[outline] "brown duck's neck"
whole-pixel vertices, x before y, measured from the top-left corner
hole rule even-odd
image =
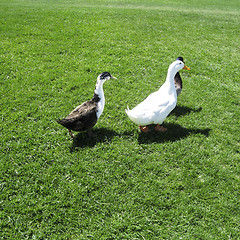
[[[103,86],[104,81],[102,80],[98,80],[95,88],[93,100],[97,103],[98,107],[97,116],[99,118],[103,111],[105,104],[105,99],[104,95]]]

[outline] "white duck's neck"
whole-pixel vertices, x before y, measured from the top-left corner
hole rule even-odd
[[[102,113],[104,109],[105,103],[105,99],[104,95],[103,86],[104,80],[102,80],[98,79],[96,84],[94,94],[94,99],[95,97],[97,101],[96,101],[98,106],[97,117],[98,119]]]
[[[173,68],[170,66],[168,70],[168,71],[165,83],[163,83],[167,86],[169,94],[173,92],[175,93],[176,92],[175,88],[174,79],[175,74],[176,74]]]

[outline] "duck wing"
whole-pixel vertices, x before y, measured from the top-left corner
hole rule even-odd
[[[97,110],[98,110],[97,105],[94,101],[90,100],[83,103],[74,109],[67,117],[57,122],[69,129],[77,131],[83,131],[93,127],[96,124],[97,120],[97,114],[96,116]]]
[[[144,100],[131,110],[131,111],[136,112],[145,112],[152,111],[157,109],[158,110],[167,105],[171,99],[171,95],[169,99],[169,95],[167,94],[166,93],[163,88],[162,88],[157,91],[152,93]]]
[[[176,99],[172,96],[167,97],[169,98],[159,96],[158,98],[155,98],[155,93],[154,95],[150,96],[131,110],[127,110],[126,112],[129,118],[134,122],[139,125],[144,125],[155,124],[159,123],[160,125],[168,115],[174,108],[176,105]],[[150,100],[154,100],[155,101],[150,101]]]

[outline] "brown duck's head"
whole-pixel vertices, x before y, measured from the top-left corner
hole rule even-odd
[[[105,72],[101,73],[98,77],[99,80],[105,81],[111,79],[116,79],[116,78],[112,76],[109,72]]]

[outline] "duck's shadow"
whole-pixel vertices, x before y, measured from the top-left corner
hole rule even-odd
[[[185,128],[181,126],[178,124],[165,124],[163,125],[169,129],[166,132],[162,133],[160,132],[152,131],[146,134],[141,132],[139,135],[138,140],[140,144],[143,143],[161,142],[172,141],[176,141],[180,139],[185,138],[190,135],[193,134],[201,134],[207,136],[209,135],[210,129],[208,128],[204,129],[192,128]],[[192,112],[200,112],[202,109],[202,107],[196,108],[192,108],[184,106],[176,106],[176,108],[172,111],[170,115],[173,115],[177,117],[183,116],[188,114]]]
[[[80,132],[73,138],[73,142],[71,147],[70,150],[71,152],[79,150],[81,148],[90,147],[94,147],[97,143],[102,142],[109,142],[111,141],[113,137],[118,135],[115,131],[104,128],[94,128],[93,131],[93,135],[91,136],[89,136],[87,132]]]
[[[188,114],[192,112],[200,112],[202,109],[202,107],[200,107],[196,108],[196,109],[184,106],[177,105],[174,110],[169,114],[172,115],[173,115],[177,117],[183,116]]]
[[[171,142],[179,140],[185,138],[190,135],[193,134],[198,134],[205,135],[206,137],[209,135],[210,129],[199,129],[195,128],[189,129],[191,128],[185,128],[177,124],[165,124],[163,125],[169,129],[165,132],[158,132],[154,131],[154,130],[147,133],[139,133],[139,135],[138,140],[139,144],[146,144],[154,142],[162,143],[163,142],[171,141]]]
[[[192,134],[201,134],[207,136],[209,135],[210,129],[185,128],[177,124],[164,124],[164,126],[168,128],[168,131],[163,133],[154,131],[154,130],[148,133],[144,133],[140,132],[138,136],[138,140],[139,144],[157,142],[159,143],[169,141],[176,141],[180,139],[185,138]],[[104,128],[93,128],[93,136],[89,137],[88,132],[80,132],[74,137],[72,145],[70,149],[71,152],[77,151],[82,148],[89,147],[94,147],[97,143],[102,142],[110,143],[115,136],[120,136],[120,134],[112,130]],[[177,106],[170,114],[179,117],[188,114],[192,112],[199,112],[203,109],[200,107],[196,109],[184,106]],[[132,135],[132,133],[128,132],[124,132],[123,135]]]

